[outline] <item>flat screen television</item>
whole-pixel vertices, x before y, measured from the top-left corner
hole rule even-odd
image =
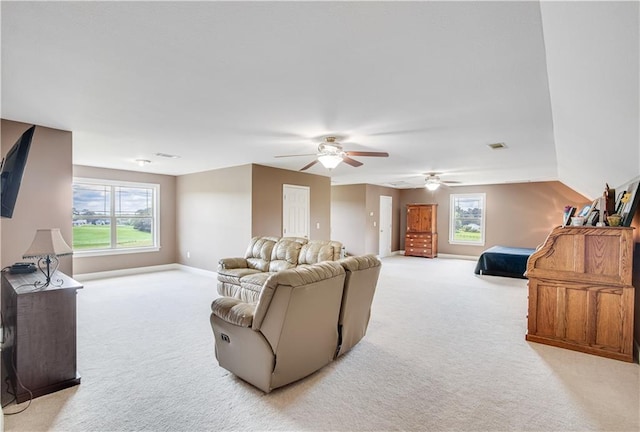
[[[34,132],[36,127],[35,125],[27,129],[8,152],[3,160],[0,175],[1,186],[0,191],[1,210],[0,213],[1,217],[8,218],[12,217],[28,156]]]

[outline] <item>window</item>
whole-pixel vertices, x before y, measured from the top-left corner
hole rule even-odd
[[[75,178],[73,185],[73,244],[74,254],[88,255],[136,252],[146,252],[159,249],[159,226],[158,207],[159,185],[151,184]]]
[[[485,193],[480,193],[476,194],[450,194],[450,217],[449,240],[450,244],[484,245],[485,239]]]

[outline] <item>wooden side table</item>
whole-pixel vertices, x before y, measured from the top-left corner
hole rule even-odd
[[[2,366],[3,377],[2,394],[2,405],[9,403],[14,397],[9,391],[14,392],[17,404],[30,399],[29,389],[34,398],[79,384],[81,379],[77,372],[76,351],[76,292],[83,287],[80,283],[60,272],[54,273],[51,286],[43,287],[33,286],[38,281],[42,282],[44,278],[40,272],[25,274],[10,274],[3,271],[1,286],[1,306],[3,325]],[[10,389],[4,384],[4,375],[9,377]]]

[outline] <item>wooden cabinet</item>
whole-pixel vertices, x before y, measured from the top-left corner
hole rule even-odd
[[[18,404],[30,400],[29,390],[37,397],[81,383],[76,370],[76,293],[82,286],[78,282],[59,272],[54,273],[51,286],[34,286],[34,282],[43,280],[42,274],[38,272],[27,274],[2,274],[2,294],[1,305],[5,339],[2,348],[2,364],[3,370],[2,401],[3,405],[9,403],[15,395]],[[9,386],[4,386],[6,375]]]
[[[407,207],[407,229],[405,239],[405,256],[416,256],[433,258],[437,256],[437,204],[409,204]]]
[[[559,227],[553,230],[544,243],[528,260],[527,271],[529,291],[527,340],[625,361],[633,362],[633,326],[634,288],[632,284],[633,228],[613,227]]]

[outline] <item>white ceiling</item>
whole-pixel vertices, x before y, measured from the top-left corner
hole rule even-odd
[[[314,153],[323,135],[339,135],[346,150],[387,151],[390,158],[355,157],[365,164],[357,169],[343,163],[330,173],[318,163],[307,172],[331,176],[334,184],[370,183],[377,184],[421,183],[425,172],[440,171],[443,179],[478,184],[558,179],[558,172],[540,5],[536,2],[63,2],[1,2],[2,25],[2,118],[73,131],[75,164],[177,175],[250,163],[297,170],[312,160],[314,156],[279,158],[275,155]],[[505,142],[508,149],[489,150],[488,143]],[[141,157],[153,163],[141,169],[133,161]],[[156,157],[157,152],[179,155],[179,160]]]

